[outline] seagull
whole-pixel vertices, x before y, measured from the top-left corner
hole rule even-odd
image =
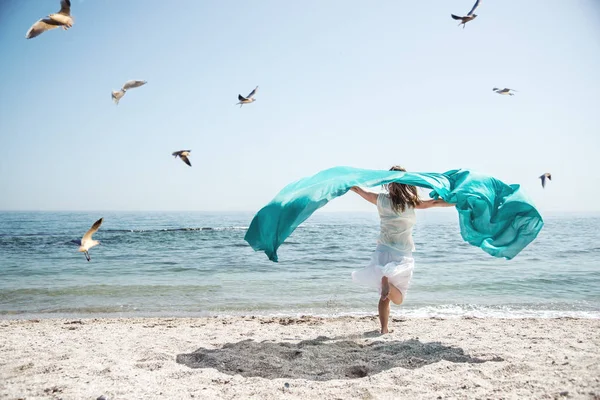
[[[545,188],[546,180],[546,179],[551,180],[551,173],[545,173],[538,178],[541,179],[541,183],[543,188]]]
[[[497,88],[493,88],[493,91],[501,95],[508,95],[512,96],[515,94],[511,92],[517,92],[516,90],[508,88],[501,89]]]
[[[112,91],[111,93],[111,97],[117,106],[119,104],[119,100],[122,98],[129,89],[136,88],[144,85],[148,82],[146,81],[132,80],[128,80],[122,87],[119,91]]]
[[[238,98],[239,102],[235,105],[240,104],[240,108],[245,104],[249,104],[257,100],[252,97],[256,94],[258,87],[258,86],[246,97],[244,97],[240,94],[238,94]]]
[[[39,20],[34,24],[31,27],[26,34],[26,39],[30,39],[38,36],[44,32],[56,28],[61,27],[66,30],[74,25],[74,21],[70,14],[70,10],[71,4],[70,0],[60,0],[61,8],[58,13],[51,14],[46,17]]]
[[[451,15],[452,18],[456,20],[460,20],[461,21],[458,26],[463,25],[463,30],[466,24],[466,23],[476,18],[478,14],[473,14],[474,12],[478,7],[481,1],[482,0],[477,0],[473,7],[470,11],[466,16],[459,16],[452,14]]]
[[[78,252],[83,252],[88,262],[91,260],[88,252],[91,248],[96,246],[100,244],[100,242],[92,239],[92,235],[98,230],[103,221],[103,218],[98,219],[93,225],[84,235],[81,240],[80,245]]]
[[[175,157],[177,157],[179,156],[181,160],[189,166],[191,167],[192,166],[190,161],[188,157],[190,154],[191,150],[179,150],[181,151],[176,151],[171,154]]]

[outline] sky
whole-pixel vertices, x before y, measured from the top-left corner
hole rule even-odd
[[[519,183],[541,211],[600,211],[600,15],[599,0],[482,0],[475,19],[462,30],[449,14],[466,14],[474,3],[470,0],[397,1],[307,0],[300,2],[274,0],[246,1],[71,0],[75,25],[67,31],[56,29],[28,41],[24,34],[36,20],[60,9],[58,0],[7,0],[0,2],[0,210],[75,210],[256,211],[270,201],[287,183],[337,165],[383,170],[397,164],[417,172],[442,172],[460,167],[492,175],[508,183]],[[328,211],[369,211],[373,206],[351,193],[328,204]],[[148,80],[147,86],[130,90],[116,107],[109,95],[129,79]],[[245,95],[258,85],[257,102],[243,107],[235,106],[238,93]],[[171,156],[172,151],[191,148],[192,169]],[[518,89],[516,96],[500,96],[491,91],[494,86]],[[538,176],[550,171],[554,179],[542,190]]]

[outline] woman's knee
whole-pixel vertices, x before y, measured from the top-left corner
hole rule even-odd
[[[402,292],[395,287],[391,286],[390,291],[388,295],[388,299],[389,299],[396,305],[401,305],[403,301],[403,297]]]

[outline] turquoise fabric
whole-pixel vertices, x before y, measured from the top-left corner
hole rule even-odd
[[[335,167],[320,172],[314,176],[301,179],[290,184],[280,191],[273,200],[255,215],[245,235],[245,239],[255,251],[263,250],[271,261],[278,261],[277,250],[284,241],[297,227],[317,210],[331,200],[346,193],[352,186],[373,187],[392,182],[402,183],[432,189],[429,197],[440,198],[457,206],[462,238],[469,243],[480,248],[493,256],[511,259],[536,238],[543,225],[541,216],[531,201],[520,189],[520,185],[508,185],[495,178],[465,170],[454,170],[443,173],[424,173],[393,171],[369,170],[347,167]]]

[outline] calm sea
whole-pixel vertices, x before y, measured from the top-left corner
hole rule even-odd
[[[279,251],[280,263],[271,263],[263,253],[254,252],[243,239],[253,213],[43,212],[2,212],[0,216],[0,318],[120,316],[284,315],[312,314],[321,315],[375,314],[378,298],[376,291],[353,284],[349,273],[366,265],[375,246],[378,232],[377,213],[317,213],[295,231]],[[417,248],[414,278],[404,305],[392,308],[393,314],[411,316],[450,316],[547,317],[566,316],[600,318],[600,215],[545,215],[545,226],[536,240],[512,261],[497,259],[461,241],[455,210],[420,213],[414,235]],[[104,223],[96,235],[101,245],[91,250],[92,262],[87,262],[75,243],[98,217],[104,217]]]

